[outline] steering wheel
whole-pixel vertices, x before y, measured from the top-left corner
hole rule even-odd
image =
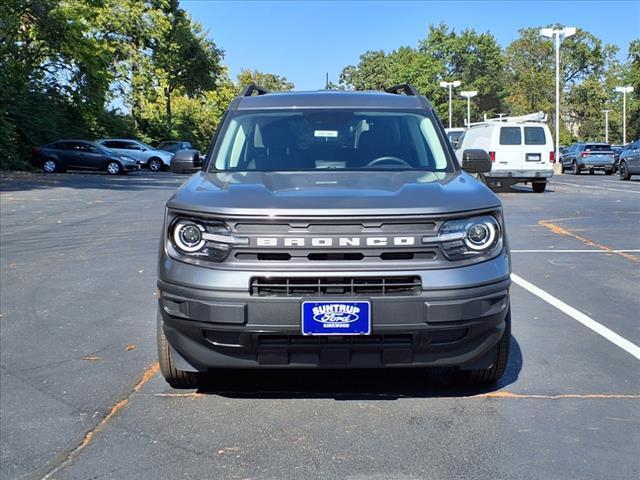
[[[390,162],[395,163],[401,166],[405,166],[411,168],[413,167],[409,163],[402,159],[398,157],[392,156],[383,156],[373,160],[364,166],[369,167],[378,165],[386,162]]]

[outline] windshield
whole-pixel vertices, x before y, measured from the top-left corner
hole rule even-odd
[[[325,170],[407,170],[452,171],[453,167],[447,158],[434,124],[429,117],[415,113],[342,110],[343,109],[238,114],[229,120],[217,151],[210,163],[210,169],[217,171],[302,171]]]

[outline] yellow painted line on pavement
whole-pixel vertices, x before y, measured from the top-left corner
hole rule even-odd
[[[103,430],[112,418],[123,408],[128,404],[130,396],[134,393],[138,392],[142,387],[145,384],[159,372],[159,364],[156,362],[148,367],[142,374],[138,381],[134,385],[131,391],[127,397],[120,400],[113,404],[106,416],[102,418],[98,424],[86,433],[81,443],[70,452],[66,456],[62,461],[43,476],[41,480],[46,480],[52,478],[58,471],[72,463],[75,459],[91,442],[96,434]]]
[[[564,236],[568,236],[576,239],[582,242],[588,246],[590,246],[598,248],[609,253],[621,256],[628,260],[638,263],[640,263],[640,259],[635,256],[618,249],[613,249],[607,246],[576,234],[565,228],[554,223],[550,220],[540,220],[538,224],[545,227],[553,233]]]

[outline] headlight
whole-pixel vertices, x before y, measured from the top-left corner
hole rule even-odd
[[[440,237],[442,249],[446,257],[450,260],[458,260],[474,256],[492,254],[502,248],[502,234],[500,226],[496,218],[490,215],[487,215],[465,219],[459,219],[447,221],[440,229]]]
[[[218,221],[208,221],[185,218],[176,218],[170,225],[168,233],[168,251],[184,258],[217,262],[225,261],[233,245],[240,244],[248,244],[248,238],[237,237],[233,236],[227,225]]]
[[[199,250],[206,244],[202,234],[205,232],[204,226],[190,221],[181,220],[174,225],[172,237],[175,244],[181,251],[189,253],[197,252]]]

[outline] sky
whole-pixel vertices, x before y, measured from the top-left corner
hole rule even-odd
[[[503,47],[518,37],[518,29],[558,23],[587,30],[606,42],[620,47],[619,59],[625,60],[629,42],[640,37],[640,0],[626,1],[395,1],[233,1],[182,0],[181,5],[193,18],[201,23],[218,46],[225,51],[224,61],[233,79],[244,67],[285,76],[299,90],[316,90],[324,87],[327,72],[331,81],[337,83],[342,69],[349,64],[357,64],[360,55],[368,50],[392,51],[401,46],[417,46],[420,39],[425,38],[430,24],[444,23],[458,31],[471,28],[479,32],[491,32]]]

